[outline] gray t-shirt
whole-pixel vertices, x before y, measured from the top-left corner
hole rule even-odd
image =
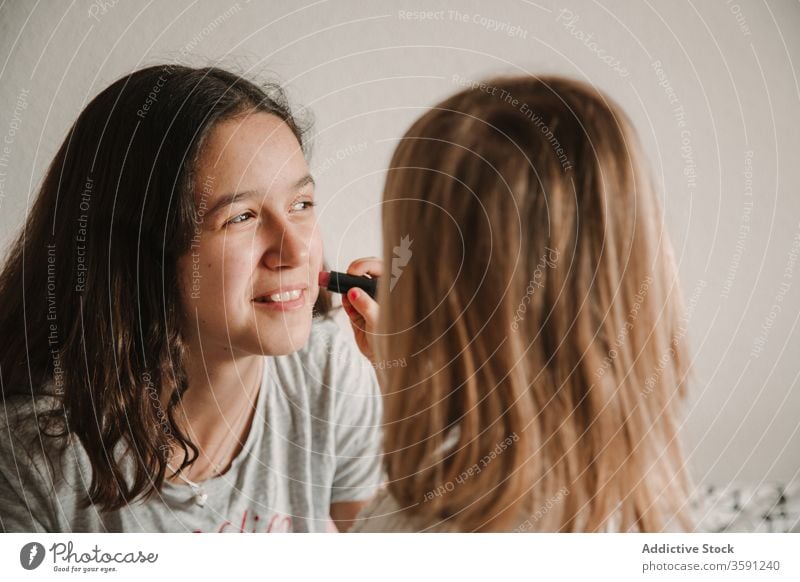
[[[380,482],[380,439],[381,399],[373,367],[342,334],[334,321],[314,322],[309,343],[298,352],[286,356],[268,357],[253,423],[243,447],[227,473],[201,483],[202,492],[188,485],[165,482],[161,491],[145,502],[135,502],[118,511],[99,513],[95,507],[79,508],[91,481],[91,469],[87,454],[75,437],[62,453],[57,455],[47,437],[36,439],[37,425],[30,397],[16,397],[0,410],[0,529],[9,532],[194,532],[336,531],[329,517],[330,503],[371,499]],[[10,431],[8,425],[21,416],[22,422],[16,432]],[[204,506],[198,505],[198,493],[207,495]],[[28,445],[32,436],[37,441],[33,451]],[[45,461],[41,442],[53,465]],[[46,401],[39,397],[37,407]]]

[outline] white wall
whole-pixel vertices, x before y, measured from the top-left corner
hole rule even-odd
[[[800,61],[800,5],[794,1],[621,2],[602,1],[409,2],[402,10],[444,11],[437,20],[411,20],[392,2],[244,2],[59,2],[5,2],[0,9],[0,141],[0,155],[0,173],[0,249],[5,250],[12,232],[19,227],[49,160],[86,101],[122,74],[144,65],[175,60],[194,65],[212,61],[273,74],[286,83],[295,102],[314,110],[317,136],[313,165],[317,170],[328,261],[341,268],[358,255],[380,254],[379,205],[384,170],[395,142],[422,109],[460,88],[457,79],[474,79],[499,73],[559,73],[584,79],[606,90],[628,110],[643,138],[661,190],[687,296],[695,302],[690,327],[696,370],[684,437],[697,481],[717,482],[796,479],[800,468],[800,334],[797,330],[800,299],[800,245],[800,124],[799,89],[795,64]],[[679,105],[685,113],[682,129],[672,109]],[[745,182],[745,163],[752,164],[751,190]],[[483,18],[500,22],[496,31]],[[660,60],[662,77],[653,63]]]

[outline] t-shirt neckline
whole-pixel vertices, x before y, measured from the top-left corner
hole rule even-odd
[[[183,500],[194,496],[196,489],[202,489],[205,493],[210,494],[219,489],[226,489],[230,487],[230,482],[239,467],[247,458],[254,447],[256,442],[264,432],[265,421],[264,416],[264,408],[270,381],[275,377],[274,364],[271,356],[264,356],[264,363],[259,391],[256,403],[256,408],[247,437],[243,446],[225,473],[197,483],[197,487],[193,487],[187,483],[175,483],[165,479],[162,493]]]

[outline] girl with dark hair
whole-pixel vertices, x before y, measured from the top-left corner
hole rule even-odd
[[[347,526],[378,485],[380,400],[372,370],[360,354],[339,336],[336,324],[326,317],[331,303],[316,281],[323,264],[321,240],[314,211],[314,184],[304,157],[302,130],[278,87],[263,88],[222,69],[155,65],[122,78],[98,95],[79,116],[53,161],[24,226],[0,274],[0,430],[0,528],[6,531],[317,531]]]

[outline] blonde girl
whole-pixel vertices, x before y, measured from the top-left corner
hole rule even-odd
[[[358,336],[371,338],[366,354],[376,363],[384,396],[384,465],[388,480],[385,489],[360,516],[359,531],[658,531],[691,529],[686,503],[689,487],[677,436],[679,403],[686,390],[687,360],[679,282],[659,204],[649,180],[632,126],[622,111],[603,94],[583,83],[557,77],[500,78],[466,89],[427,111],[408,131],[394,152],[385,187],[383,215],[385,273],[375,305],[363,292],[353,291],[344,302]],[[379,260],[356,261],[350,272],[381,274]],[[378,366],[399,360],[403,366]]]

